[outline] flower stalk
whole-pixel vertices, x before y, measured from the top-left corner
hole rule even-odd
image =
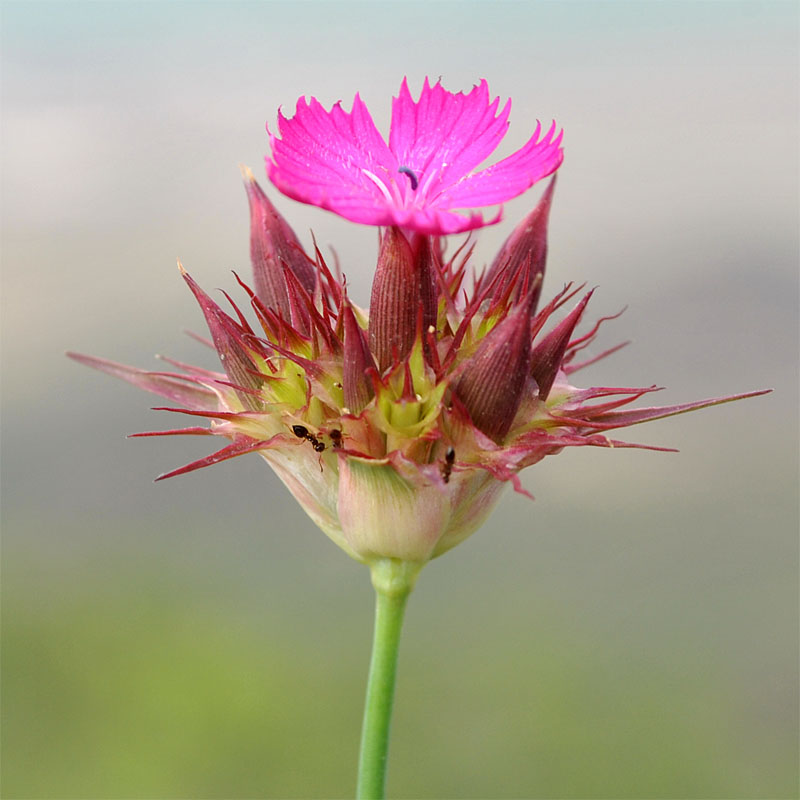
[[[406,603],[422,564],[381,558],[371,566],[372,580],[376,596],[373,643],[362,728],[356,797],[360,800],[380,800],[385,797],[385,790],[390,730],[400,638]]]

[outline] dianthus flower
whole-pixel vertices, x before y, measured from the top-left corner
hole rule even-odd
[[[465,178],[467,172],[492,151],[505,129],[508,103],[498,116],[484,81],[468,95],[454,95],[426,82],[420,100],[414,104],[404,81],[394,107],[389,148],[384,145],[357,96],[352,114],[299,103],[295,119],[281,119],[282,141],[274,138],[270,177],[286,193],[370,224],[383,224],[369,310],[358,307],[348,295],[344,279],[330,270],[318,248],[310,257],[247,169],[244,182],[249,200],[252,286],[237,277],[249,310],[225,295],[228,311],[216,302],[181,268],[182,275],[203,311],[222,369],[210,370],[172,361],[173,370],[147,371],[84,355],[71,357],[166,398],[171,404],[159,410],[209,421],[205,425],[142,433],[136,436],[195,435],[223,437],[228,443],[213,454],[159,476],[159,480],[250,453],[262,455],[313,520],[345,553],[370,566],[378,598],[375,645],[365,716],[359,776],[359,797],[382,797],[397,644],[405,601],[422,566],[464,540],[481,524],[507,483],[523,493],[518,472],[569,447],[663,449],[610,438],[620,428],[759,394],[754,392],[675,405],[632,407],[633,403],[659,387],[577,387],[572,380],[582,368],[616,351],[616,346],[589,358],[582,353],[596,341],[602,318],[576,334],[593,292],[568,284],[544,305],[539,304],[547,255],[547,226],[556,178],[552,179],[536,207],[510,235],[487,270],[472,276],[468,244],[450,253],[438,233],[478,226],[480,218],[456,215],[448,209],[513,197],[561,162],[560,137],[533,138],[521,151],[493,167]]]
[[[419,99],[414,102],[405,79],[393,101],[388,145],[380,134],[360,96],[356,93],[350,113],[343,110],[339,102],[328,111],[315,99],[298,98],[294,117],[288,119],[279,113],[278,127],[281,138],[270,134],[272,157],[266,159],[269,178],[280,191],[296,200],[323,207],[355,222],[381,226],[396,225],[425,234],[452,234],[500,221],[500,212],[487,222],[480,213],[458,214],[457,210],[498,205],[517,196],[556,170],[564,157],[554,122],[543,135],[540,123],[527,143],[512,155],[478,172],[473,171],[493,153],[507,132],[511,101],[500,107],[499,97],[491,101],[485,79],[468,94],[447,92],[438,82],[431,87],[426,77]]]

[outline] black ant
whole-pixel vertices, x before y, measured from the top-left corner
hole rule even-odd
[[[329,436],[332,442],[333,449],[339,449],[342,445],[342,434],[341,430],[333,428],[329,432]]]
[[[441,467],[441,475],[445,484],[449,483],[450,478],[455,460],[455,450],[451,445],[445,453],[444,462]]]
[[[317,439],[317,437],[310,433],[306,427],[298,424],[292,426],[292,430],[295,436],[301,439],[305,439],[311,443],[315,451],[319,453],[323,452],[326,447],[325,443]]]

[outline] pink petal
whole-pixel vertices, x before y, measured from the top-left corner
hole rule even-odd
[[[393,99],[389,145],[399,164],[411,167],[419,181],[419,191],[432,198],[452,184],[456,183],[485,160],[496,148],[508,129],[508,118],[511,104],[509,99],[498,115],[499,97],[490,103],[488,85],[484,79],[468,94],[447,92],[438,82],[431,88],[426,77],[418,102],[413,100],[404,77],[397,99]]]
[[[379,223],[384,225],[393,224],[424,234],[433,235],[443,235],[459,233],[498,223],[503,216],[499,211],[489,219],[485,219],[481,213],[475,212],[465,215],[432,207],[427,207],[419,210],[413,210],[395,209],[391,210],[391,223]]]
[[[294,199],[332,210],[351,220],[371,224],[391,224],[393,217],[386,211],[393,203],[387,195],[397,175],[397,164],[360,97],[356,94],[351,112],[345,112],[338,103],[328,113],[314,97],[307,104],[303,98],[298,100],[294,117],[288,118],[279,113],[280,139],[270,133],[272,157],[267,159],[267,175],[281,191]]]
[[[501,108],[497,97],[491,102],[487,83],[483,80],[467,94],[448,92],[438,83],[432,87],[426,79],[418,101],[414,101],[404,80],[393,104],[389,145],[383,140],[359,95],[355,96],[351,113],[344,111],[338,102],[327,112],[315,98],[298,100],[294,117],[288,118],[279,112],[278,136],[269,132],[273,155],[266,162],[268,177],[280,191],[296,200],[326,208],[354,222],[383,226],[394,225],[434,236],[467,231],[500,221],[500,212],[487,219],[477,212],[455,213],[459,210],[499,204],[520,194],[538,180],[552,173],[561,164],[560,135],[555,137],[555,125],[539,142],[540,126],[532,139],[518,152],[486,170],[470,176],[470,172],[481,164],[495,149],[507,131],[510,100]]]
[[[451,209],[480,207],[502,203],[519,195],[543,178],[555,172],[563,160],[563,151],[560,147],[563,132],[556,133],[554,122],[540,141],[541,128],[540,124],[527,144],[507,158],[477,173],[468,176],[452,187],[442,192],[435,200],[437,206]]]

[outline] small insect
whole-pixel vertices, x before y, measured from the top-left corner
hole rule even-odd
[[[334,449],[339,449],[342,445],[342,434],[341,430],[335,428],[330,430],[329,435]]]
[[[450,478],[455,460],[455,450],[451,445],[445,453],[444,462],[441,467],[441,473],[444,483],[448,483]]]
[[[308,431],[307,427],[297,424],[292,426],[292,430],[295,436],[301,439],[304,439],[310,442],[316,452],[320,453],[324,451],[326,447],[325,443],[317,439],[317,437]]]

